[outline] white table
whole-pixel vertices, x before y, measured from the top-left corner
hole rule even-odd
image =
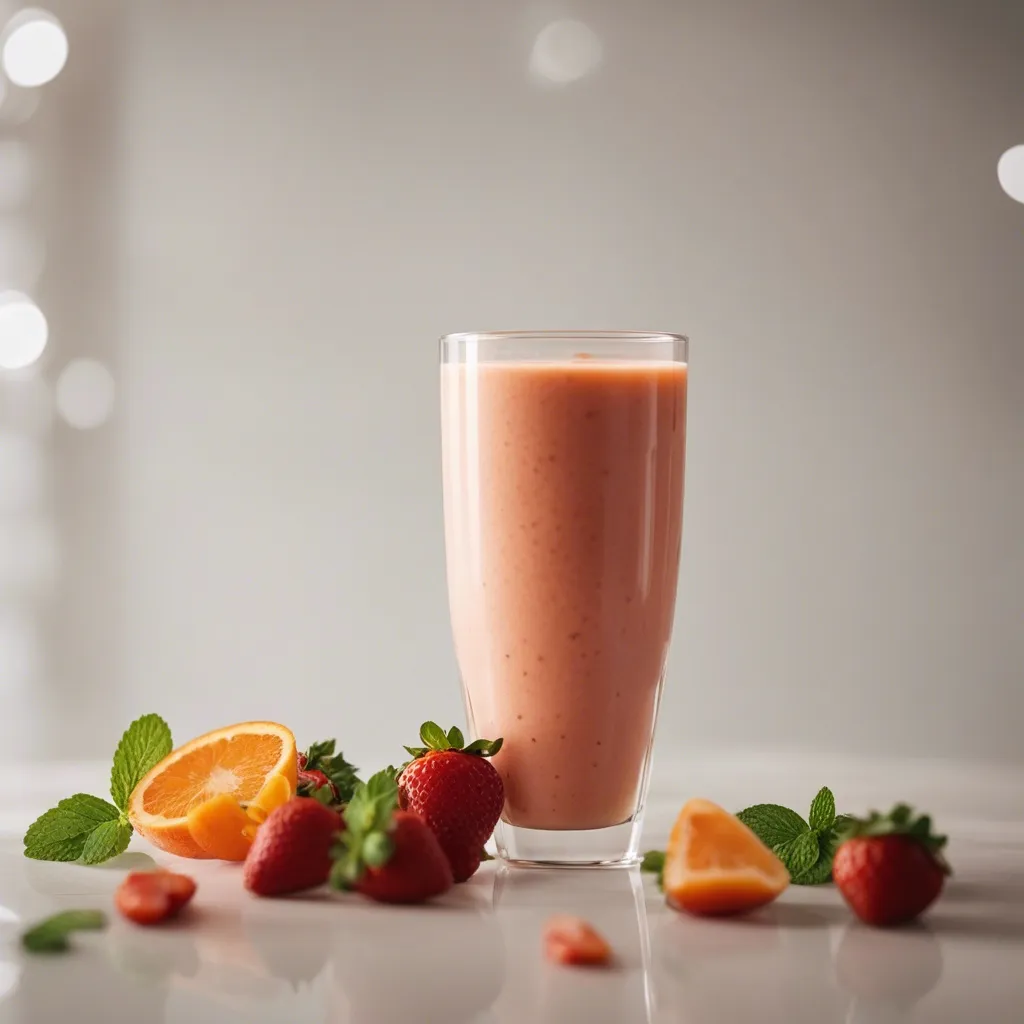
[[[949,856],[957,872],[923,925],[884,933],[856,925],[833,887],[791,888],[775,905],[745,920],[694,920],[666,908],[651,879],[629,872],[510,872],[490,864],[435,905],[404,909],[371,904],[356,896],[316,894],[284,900],[258,900],[242,891],[237,865],[183,861],[157,853],[138,840],[120,861],[98,868],[30,862],[21,856],[21,832],[35,814],[78,787],[102,793],[104,768],[63,768],[56,780],[37,773],[0,788],[0,1022],[72,1022],[202,1024],[206,1022],[370,1024],[488,1022],[574,1022],[714,1024],[782,1022],[789,1024],[924,1022],[934,1024],[1018,1024],[1024,1021],[1024,833],[1012,821],[960,821],[953,830]],[[110,907],[110,895],[127,869],[157,862],[193,874],[200,886],[189,916],[168,927],[141,929],[112,916],[107,933],[75,936],[71,954],[33,957],[22,954],[17,938],[24,924],[64,907]],[[554,967],[542,960],[539,935],[545,919],[556,910],[580,913],[604,930],[616,949],[619,965],[606,973]],[[663,792],[650,809],[647,829],[654,843],[662,839],[680,802]]]

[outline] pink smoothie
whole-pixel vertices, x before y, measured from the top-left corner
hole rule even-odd
[[[506,786],[505,821],[537,829],[593,829],[622,823],[632,817],[650,744],[672,625],[681,539],[687,381],[685,364],[580,360],[442,366],[443,459],[447,568],[454,641],[474,735],[506,740],[495,762]]]

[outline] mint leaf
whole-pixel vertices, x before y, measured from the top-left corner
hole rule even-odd
[[[657,882],[659,889],[663,889],[663,874],[666,856],[664,851],[652,850],[644,854],[640,867],[641,872],[651,873],[657,875]]]
[[[774,851],[790,873],[791,879],[796,879],[813,868],[818,861],[820,855],[818,837],[816,833],[808,831],[789,841],[776,847]]]
[[[113,802],[122,810],[126,810],[132,792],[141,780],[154,766],[171,752],[173,746],[170,729],[165,721],[157,714],[147,714],[133,722],[124,733],[114,755],[110,789]]]
[[[28,829],[24,838],[24,855],[32,859],[55,861],[76,861],[82,856],[90,836],[98,827],[107,823],[120,821],[119,810],[107,801],[85,794],[77,794],[59,802],[57,806],[41,815]]]
[[[45,919],[23,933],[22,942],[25,949],[31,952],[49,952],[62,951],[68,948],[67,937],[71,932],[81,930],[99,930],[106,926],[106,916],[99,910],[67,910]]]
[[[821,831],[829,829],[834,825],[836,813],[834,796],[828,787],[822,787],[813,800],[810,809],[808,821],[811,829],[815,831]]]
[[[101,863],[124,852],[129,844],[133,831],[132,825],[120,817],[116,820],[104,822],[96,827],[87,837],[79,861],[84,864],[93,865]]]
[[[765,845],[773,849],[789,842],[808,831],[808,825],[797,813],[783,806],[774,804],[757,804],[738,812],[737,817],[758,836]]]
[[[817,834],[819,856],[815,864],[810,868],[798,875],[791,878],[794,885],[819,885],[831,881],[833,860],[840,841],[838,834],[833,828]]]

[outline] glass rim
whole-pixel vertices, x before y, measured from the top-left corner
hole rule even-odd
[[[585,340],[641,344],[690,343],[687,335],[667,332],[632,330],[498,330],[500,331],[456,332],[443,335],[440,339],[442,344],[470,344],[491,341],[529,341],[533,342]]]

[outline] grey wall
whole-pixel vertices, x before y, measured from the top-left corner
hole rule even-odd
[[[363,763],[396,757],[423,717],[461,717],[443,580],[435,337],[448,330],[499,327],[652,327],[691,334],[691,409],[684,554],[675,646],[660,735],[659,765],[694,747],[881,752],[1024,760],[1024,298],[1024,209],[1000,192],[994,171],[1000,152],[1024,140],[1024,8],[1011,2],[728,0],[533,3],[138,0],[108,18],[104,47],[70,43],[78,89],[55,82],[52,103],[79,111],[64,139],[64,167],[107,167],[71,205],[104,211],[66,244],[84,273],[109,258],[85,297],[67,272],[51,301],[68,312],[56,345],[108,354],[120,391],[112,423],[56,445],[65,564],[47,640],[53,658],[32,691],[43,753],[105,755],[129,716],[160,710],[181,737],[249,716],[284,720],[304,739],[335,732]],[[558,87],[531,76],[531,46],[548,23],[568,16],[587,23],[603,49],[596,68]],[[593,39],[575,39],[540,66],[566,69],[594,58]],[[82,304],[110,313],[75,321]]]

